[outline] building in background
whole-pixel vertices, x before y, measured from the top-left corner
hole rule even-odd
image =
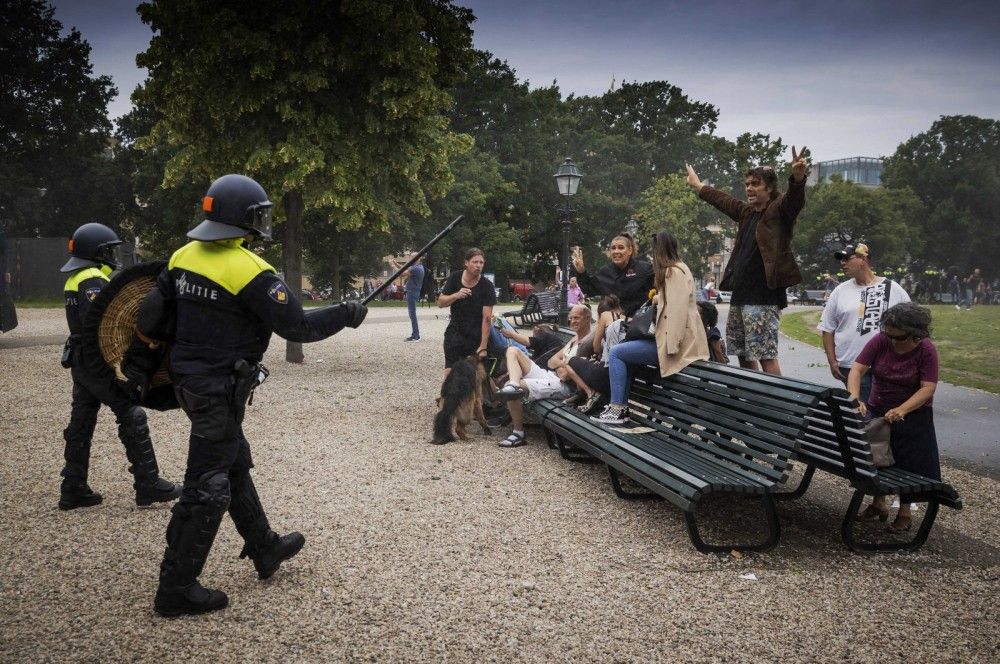
[[[818,162],[813,165],[806,184],[813,185],[823,182],[830,182],[831,176],[838,175],[842,180],[851,182],[868,187],[876,187],[881,186],[881,178],[884,160],[880,158],[866,157],[853,157],[841,159]]]

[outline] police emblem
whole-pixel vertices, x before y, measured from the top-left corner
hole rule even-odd
[[[85,295],[89,302],[93,302],[101,291],[101,287],[93,287],[85,290]]]
[[[289,297],[285,284],[279,281],[273,284],[268,290],[268,296],[272,299],[280,304],[287,304]]]

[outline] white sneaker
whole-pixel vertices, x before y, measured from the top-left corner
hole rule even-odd
[[[590,417],[590,420],[600,424],[608,424],[619,425],[624,424],[629,421],[629,412],[627,407],[608,404],[599,415]]]

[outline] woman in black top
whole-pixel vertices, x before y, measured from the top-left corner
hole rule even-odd
[[[648,298],[648,292],[653,288],[653,269],[650,263],[637,259],[635,242],[630,235],[624,233],[614,237],[609,247],[610,263],[603,266],[592,275],[586,271],[582,254],[578,247],[574,249],[573,264],[580,287],[589,296],[617,295],[626,316],[631,317]]]
[[[450,321],[444,335],[446,377],[455,362],[475,353],[484,359],[488,342],[493,308],[496,302],[496,295],[493,283],[481,275],[485,262],[483,250],[472,248],[465,253],[464,270],[453,272],[447,280],[437,300],[438,307],[451,307]]]

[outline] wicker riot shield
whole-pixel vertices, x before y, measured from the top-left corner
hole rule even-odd
[[[124,384],[125,378],[121,371],[121,363],[133,340],[139,306],[146,294],[154,287],[157,277],[166,265],[166,260],[134,265],[115,274],[93,302],[83,323],[82,356],[85,370],[95,375],[108,377]],[[152,377],[142,405],[158,410],[170,410],[178,407],[168,370],[168,353],[165,345],[159,349],[159,368]]]

